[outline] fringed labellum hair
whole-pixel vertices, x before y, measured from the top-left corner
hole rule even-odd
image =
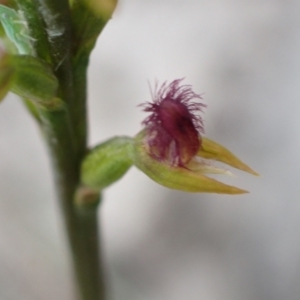
[[[204,132],[202,119],[197,113],[202,111],[205,105],[194,101],[198,99],[202,99],[200,95],[194,93],[189,85],[179,85],[183,79],[178,79],[168,84],[165,82],[158,90],[156,85],[153,97],[153,102],[148,102],[142,105],[145,112],[152,113],[144,120],[143,125],[145,125],[147,133],[145,144],[150,155],[160,161],[167,162],[174,166],[185,166],[197,153],[201,145],[201,141],[200,134]]]

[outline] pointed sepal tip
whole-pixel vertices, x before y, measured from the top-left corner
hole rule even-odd
[[[202,143],[197,155],[203,158],[215,160],[223,163],[235,168],[246,172],[256,176],[259,176],[259,174],[247,165],[244,163],[236,156],[230,151],[223,146],[205,137],[202,137]]]

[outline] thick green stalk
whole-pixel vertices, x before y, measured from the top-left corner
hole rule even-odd
[[[44,112],[42,116],[43,127],[46,134],[51,154],[55,172],[55,181],[59,199],[62,209],[72,254],[81,300],[104,300],[104,288],[101,267],[101,263],[99,257],[97,215],[97,206],[86,209],[75,206],[74,196],[79,185],[79,168],[78,163],[75,158],[71,135],[68,129],[67,118],[64,111],[58,111],[56,112]]]
[[[85,114],[86,88],[86,67],[81,69],[82,73],[76,72],[75,77],[72,56],[72,25],[68,0],[16,0],[27,19],[28,25],[33,36],[37,37],[47,33],[47,39],[38,40],[35,44],[36,55],[43,59],[48,60],[52,63],[54,72],[58,79],[60,85],[58,96],[65,103],[64,109],[53,111],[39,110],[39,117],[49,148],[52,159],[55,176],[55,182],[58,198],[61,206],[71,251],[81,300],[104,300],[104,288],[98,241],[97,206],[92,206],[85,210],[75,205],[75,195],[80,183],[80,167],[82,158],[86,151],[86,119]],[[77,97],[74,92],[76,83],[82,81],[80,88],[76,87],[80,93],[81,105],[77,107]],[[77,112],[84,108],[82,114]]]

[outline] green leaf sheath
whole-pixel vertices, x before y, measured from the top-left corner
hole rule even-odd
[[[72,37],[71,16],[68,1],[64,0],[33,0],[36,8],[40,14],[44,21],[46,27],[45,28],[47,35],[47,39],[49,43],[50,50],[52,61],[55,71],[66,68],[71,62],[71,49]],[[68,70],[71,72],[71,69]]]

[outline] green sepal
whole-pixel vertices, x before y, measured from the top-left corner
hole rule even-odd
[[[226,164],[237,169],[250,173],[250,174],[258,176],[259,174],[252,169],[247,165],[244,163],[230,151],[223,146],[207,138],[203,137],[202,136],[201,142],[201,146],[197,155],[203,158],[215,160]]]
[[[27,55],[17,55],[12,57],[12,61],[14,66],[15,71],[14,78],[11,89],[13,92],[22,97],[28,99],[45,108],[52,109],[58,108],[62,106],[62,100],[56,97],[57,92],[59,84],[57,78],[53,73],[51,68],[49,64],[38,58]]]
[[[233,186],[227,185],[216,180],[208,177],[200,173],[192,171],[184,167],[172,166],[163,162],[161,162],[155,159],[148,154],[142,139],[141,136],[137,136],[134,148],[134,153],[133,158],[135,166],[156,182],[163,186],[167,187],[167,188],[179,190],[187,192],[204,192],[208,193],[231,194],[239,194],[248,193],[248,192]]]
[[[132,161],[131,156],[132,151],[133,139],[127,137],[121,136],[119,137],[115,137],[101,144],[90,150],[90,151],[84,159],[81,168],[81,180],[83,184],[89,187],[95,188],[102,189],[110,185],[121,178],[128,170],[132,165]]]
[[[14,70],[13,65],[12,67],[10,56],[7,54],[3,54],[1,58],[0,59],[0,102],[3,100],[9,90],[11,86]]]
[[[30,37],[28,28],[27,23],[21,12],[17,12],[17,11],[4,5],[0,5],[0,20],[2,24],[6,34],[10,41],[15,45],[17,49],[19,54],[33,54],[33,50],[32,43],[34,39]]]

